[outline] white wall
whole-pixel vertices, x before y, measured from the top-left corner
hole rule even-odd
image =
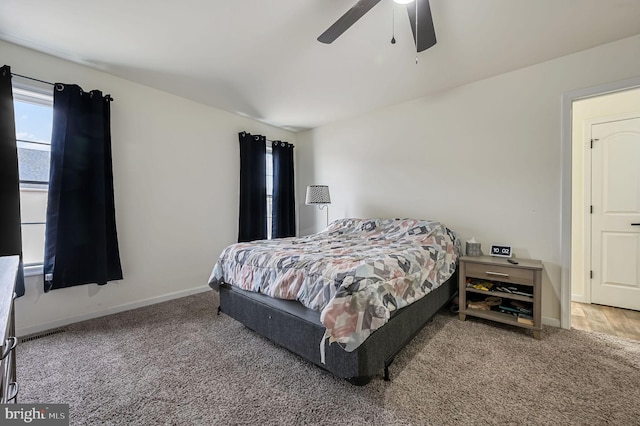
[[[571,298],[575,301],[590,303],[590,290],[588,286],[589,280],[586,274],[589,257],[590,246],[586,246],[590,224],[588,220],[587,209],[591,194],[586,192],[588,182],[590,178],[590,167],[585,163],[585,159],[590,159],[588,152],[588,142],[590,138],[590,129],[585,127],[594,119],[634,113],[640,115],[640,88],[580,100],[573,103],[572,138],[572,251]]]
[[[28,277],[26,284],[26,295],[16,302],[16,325],[20,335],[54,327],[79,320],[205,290],[208,278],[215,261],[225,246],[237,240],[239,169],[238,131],[265,134],[268,138],[295,142],[295,134],[242,117],[228,113],[75,64],[0,41],[0,57],[15,73],[53,82],[77,83],[86,90],[99,89],[113,96],[111,126],[117,227],[124,280],[103,286],[87,285],[43,293],[42,277]]]
[[[300,191],[310,183],[329,184],[332,194],[331,219],[349,216],[370,217],[415,217],[441,220],[457,232],[464,241],[474,236],[481,242],[485,254],[491,243],[511,244],[517,257],[542,259],[546,268],[543,277],[543,316],[547,324],[559,325],[560,312],[561,218],[561,99],[564,92],[640,76],[640,35],[606,45],[397,105],[298,134],[299,162],[312,164],[298,179]],[[300,228],[302,233],[313,231],[316,219],[312,210],[300,208]]]

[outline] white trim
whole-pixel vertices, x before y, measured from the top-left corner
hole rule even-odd
[[[24,336],[60,327],[85,320],[93,319],[109,315],[139,308],[204,292],[213,290],[207,285],[185,290],[179,291],[138,301],[111,307],[106,309],[65,318],[54,321],[17,329],[16,336]]]
[[[24,276],[27,277],[39,275],[43,275],[43,264],[40,264],[36,265],[24,266]]]
[[[545,325],[553,327],[560,327],[560,320],[556,319],[557,318],[548,317],[544,316],[546,317],[542,317],[542,323]]]
[[[560,315],[560,324],[562,328],[569,329],[571,328],[571,220],[572,209],[571,207],[572,181],[572,107],[573,101],[580,96],[577,94],[568,93],[563,95],[561,109],[561,213],[561,267],[560,300],[561,304]]]
[[[572,294],[571,298],[571,302],[583,303],[590,304],[590,301],[588,301],[585,295],[576,295]]]
[[[640,77],[611,83],[604,85],[572,91],[562,95],[561,110],[561,242],[561,280],[560,297],[561,307],[560,318],[561,328],[571,329],[571,237],[572,211],[571,207],[572,181],[572,105],[575,100],[598,96],[604,94],[627,90],[640,87]]]

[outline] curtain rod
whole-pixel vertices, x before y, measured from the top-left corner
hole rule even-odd
[[[38,79],[22,75],[15,73],[11,72],[12,76],[15,76],[39,82],[53,86],[55,86],[55,84],[53,83]]]
[[[254,137],[255,140],[259,140],[259,137],[264,137],[264,140],[268,142],[275,143],[280,143],[289,145],[294,146],[294,145],[288,142],[283,141],[279,140],[271,140],[261,135],[252,135],[251,133],[244,131],[243,131],[239,133],[246,134]]]
[[[268,142],[275,143],[279,143],[285,145],[292,145],[290,146],[294,147],[294,145],[288,142],[283,141],[279,140],[270,140],[265,138],[266,141]]]
[[[57,89],[57,84],[42,80],[31,77],[26,76],[12,72],[11,75],[42,83],[50,85],[56,87],[56,89],[61,91],[62,89]],[[110,94],[106,94],[105,96],[106,100],[110,101],[114,101]],[[63,89],[65,87],[60,83]]]

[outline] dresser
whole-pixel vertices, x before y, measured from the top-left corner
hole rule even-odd
[[[2,339],[0,348],[1,358],[0,370],[2,375],[0,382],[0,404],[17,403],[18,387],[16,380],[16,348],[18,341],[15,335],[15,320],[13,307],[14,303],[15,293],[14,293],[19,264],[19,256],[1,256],[0,261],[0,334]]]

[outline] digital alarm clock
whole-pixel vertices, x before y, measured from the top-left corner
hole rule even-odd
[[[491,246],[490,255],[493,256],[501,257],[505,257],[509,258],[512,257],[512,247],[510,246],[502,245],[498,245],[492,244]]]

